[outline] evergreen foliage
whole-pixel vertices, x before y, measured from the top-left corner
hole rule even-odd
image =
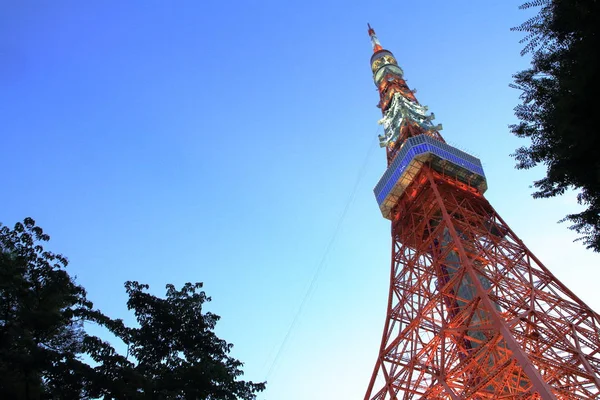
[[[546,165],[546,176],[534,182],[533,198],[546,198],[563,194],[568,189],[576,189],[578,202],[587,207],[583,212],[566,215],[562,221],[572,222],[570,228],[576,231],[587,248],[600,252],[600,156],[600,138],[595,116],[598,92],[600,88],[598,74],[600,67],[600,0],[533,0],[522,5],[521,9],[540,8],[538,13],[513,30],[525,33],[523,54],[530,53],[532,57],[531,67],[514,75],[514,82],[511,86],[520,90],[522,103],[515,108],[515,114],[520,122],[509,127],[516,136],[530,139],[530,145],[518,148],[514,154],[519,169],[527,169],[539,165]]]

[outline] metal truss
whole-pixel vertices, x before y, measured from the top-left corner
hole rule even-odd
[[[600,317],[559,281],[524,245],[481,194],[467,185],[425,166],[407,189],[392,212],[392,256],[390,286],[386,319],[379,356],[364,400],[461,399],[600,399]]]

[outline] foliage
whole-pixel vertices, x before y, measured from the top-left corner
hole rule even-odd
[[[242,363],[228,355],[232,345],[217,337],[213,331],[219,317],[209,312],[203,314],[202,305],[211,299],[200,289],[203,285],[186,283],[180,291],[168,284],[165,300],[147,293],[148,286],[133,281],[125,284],[129,297],[128,308],[134,311],[139,327],[132,328],[93,309],[93,305],[86,297],[85,289],[75,283],[65,270],[68,263],[65,257],[45,250],[41,244],[49,240],[49,236],[28,217],[22,223],[17,223],[12,230],[0,224],[0,394],[5,398],[21,400],[40,399],[83,399],[87,398],[124,399],[196,399],[251,400],[256,398],[255,393],[264,389],[264,384],[240,381]],[[86,322],[104,326],[128,345],[128,355],[121,355],[108,343],[85,332]],[[84,357],[93,362],[93,366],[83,361]]]
[[[220,317],[210,312],[203,313],[203,304],[211,299],[202,291],[197,291],[202,287],[202,283],[186,283],[181,290],[176,290],[173,285],[167,285],[166,299],[160,298],[146,292],[149,286],[135,282],[126,282],[125,286],[129,297],[127,304],[128,308],[134,311],[139,327],[131,328],[122,326],[112,330],[128,347],[128,353],[138,362],[130,375],[138,377],[138,390],[144,398],[171,399],[212,399],[229,400],[242,399],[249,400],[257,398],[255,393],[264,389],[265,384],[241,381],[236,379],[243,374],[241,369],[242,363],[228,355],[233,345],[217,337],[213,330]]]
[[[78,398],[87,396],[93,369],[79,360],[78,356],[83,353],[85,336],[83,322],[92,310],[92,305],[86,298],[85,290],[80,286],[76,285],[66,272],[67,260],[62,256],[44,250],[40,243],[50,239],[35,223],[30,217],[10,230],[4,226],[0,226],[0,390],[7,398],[22,399],[31,399],[51,397]]]
[[[546,176],[534,182],[534,198],[545,198],[563,194],[569,189],[578,190],[577,201],[588,208],[579,213],[567,215],[563,220],[572,222],[570,228],[580,234],[579,239],[590,249],[600,252],[600,157],[596,154],[600,148],[600,138],[594,118],[596,99],[600,86],[598,81],[600,37],[600,0],[534,0],[521,5],[522,10],[540,6],[538,13],[513,30],[525,32],[523,54],[532,53],[531,68],[515,74],[513,87],[522,91],[521,102],[514,110],[520,122],[509,127],[517,137],[530,138],[531,145],[517,149],[513,155],[517,161],[517,169],[527,169],[539,165],[546,165]]]

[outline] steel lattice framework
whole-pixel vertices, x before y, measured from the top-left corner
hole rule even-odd
[[[496,212],[483,195],[487,186],[479,160],[444,143],[439,130],[408,88],[393,55],[381,47],[373,30],[368,27],[375,52],[371,60],[375,83],[379,87],[385,132],[379,139],[387,151],[388,169],[374,191],[383,214],[392,224],[392,261],[387,315],[379,355],[364,399],[600,399],[600,317],[567,288],[533,255]]]

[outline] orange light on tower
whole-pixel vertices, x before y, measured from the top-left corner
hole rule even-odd
[[[392,261],[387,313],[380,349],[364,400],[429,399],[508,399],[600,399],[600,317],[559,281],[528,249],[496,212],[484,196],[487,183],[480,160],[447,144],[439,133],[441,125],[433,125],[433,116],[417,100],[403,78],[403,72],[392,53],[384,49],[369,24],[369,32],[374,52],[371,61],[373,77],[379,92],[384,134],[379,137],[381,146],[386,148],[388,167],[374,190],[382,215],[392,223]]]

